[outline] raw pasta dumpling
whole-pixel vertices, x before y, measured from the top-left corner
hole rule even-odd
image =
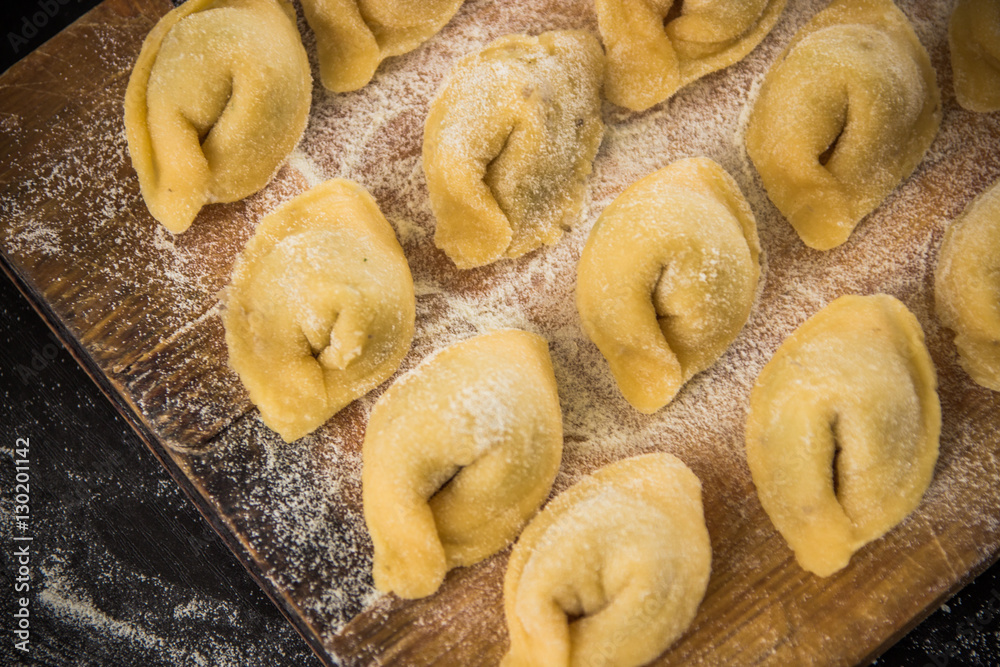
[[[257,192],[267,184],[301,138],[308,119],[311,97],[311,78],[308,60],[297,29],[293,6],[279,0],[189,0],[161,18],[144,42],[126,90],[124,117],[129,150],[144,199],[152,216],[174,234],[187,230],[204,204],[236,201]]]
[[[411,51],[438,32],[452,18],[464,0],[302,0],[302,6],[306,19],[316,36],[320,65],[320,76],[324,87],[335,92],[346,92],[361,88],[370,81],[379,65],[384,59]]]
[[[648,454],[608,465],[561,493],[528,525],[512,552],[504,584],[504,606],[510,638],[510,650],[503,662],[504,667],[638,666],[654,660],[689,627],[705,594],[711,570],[711,547],[702,509],[700,480],[681,461],[669,454]]]
[[[430,108],[424,131],[423,164],[436,223],[435,243],[461,268],[481,266],[505,257],[517,257],[546,244],[554,243],[578,218],[585,192],[585,182],[603,134],[600,97],[604,57],[596,37],[581,31],[546,32],[536,37],[509,35],[496,40],[481,51],[460,59]]]
[[[760,374],[751,393],[746,436],[747,459],[760,502],[774,525],[789,545],[802,569],[826,577],[845,567],[855,551],[889,531],[917,507],[930,482],[937,458],[941,419],[935,372],[918,321],[902,303],[888,295],[840,297],[808,320],[784,342]]]
[[[539,336],[512,329],[475,337],[445,348],[392,385],[373,408],[363,443],[363,511],[374,545],[373,577],[377,589],[406,598],[420,598],[436,592],[449,568],[474,564],[508,545],[547,498],[562,456],[562,415],[547,343]]]
[[[689,158],[672,164],[632,184],[602,213],[591,232],[579,262],[576,299],[583,328],[607,360],[621,393],[633,407],[650,414],[670,402],[686,381],[715,362],[736,337],[749,316],[759,277],[759,244],[754,216],[737,184],[725,170],[708,158]]]
[[[836,0],[801,29],[766,76],[752,110],[746,133],[746,147],[770,198],[809,248],[827,250],[845,242],[862,218],[872,211],[916,168],[937,133],[941,119],[940,96],[929,57],[903,13],[889,0]]]
[[[396,370],[411,346],[415,319],[414,287],[407,262],[393,230],[370,195],[360,185],[336,178],[319,185],[282,205],[263,219],[235,265],[223,313],[230,364],[239,375],[265,423],[289,443],[315,430],[349,403],[383,382]]]
[[[786,4],[785,0],[610,0],[596,0],[599,28],[607,51],[608,67],[604,92],[612,103],[637,111],[642,111],[670,97],[680,88],[712,72],[725,68],[743,58],[759,44],[775,25]]]
[[[937,314],[944,325],[956,333],[955,340],[963,367],[978,384],[1000,392],[1000,180],[973,201],[963,213],[947,230],[940,254],[935,276],[935,297]]]
[[[995,0],[959,0],[951,16],[949,28],[949,42],[954,83],[957,100],[962,107],[976,112],[990,112],[1000,110],[1000,3]]]

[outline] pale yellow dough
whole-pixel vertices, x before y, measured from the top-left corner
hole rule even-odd
[[[995,391],[1000,391],[1000,181],[997,181],[970,204],[960,217],[948,228],[941,250],[935,276],[935,297],[937,314],[944,325],[956,333],[955,341],[962,366],[977,383]]]
[[[206,203],[233,202],[264,188],[300,139],[307,122],[311,98],[311,74],[291,5],[277,0],[189,0],[163,17],[148,35],[131,74],[126,94],[124,116],[129,152],[140,183],[142,195],[152,216],[175,234],[186,230]]]
[[[886,295],[840,297],[808,320],[781,345],[759,376],[751,394],[746,436],[747,458],[761,504],[803,568],[824,578],[845,567],[856,550],[889,531],[917,507],[931,480],[937,458],[941,419],[935,373],[918,320],[896,299]]]
[[[949,28],[949,44],[956,97],[961,107],[978,112],[991,112],[1000,110],[1000,3],[996,0],[959,0],[951,16]]]
[[[724,68],[742,59],[759,44],[775,25],[786,4],[786,0],[683,0],[602,0],[596,0],[599,27],[609,59],[604,92],[612,103],[637,111],[642,111],[672,96],[678,89],[710,73]]]
[[[223,313],[230,364],[239,375],[265,423],[289,443],[314,430],[349,403],[383,382],[396,370],[409,349],[414,332],[415,310],[414,288],[407,261],[393,231],[373,199],[360,185],[336,178],[319,185],[282,205],[263,219],[235,265]]]
[[[670,402],[686,381],[715,362],[736,337],[749,316],[759,276],[759,244],[754,216],[738,185],[726,171],[708,158],[688,158],[669,165],[631,185],[602,213],[591,232],[578,265],[576,300],[583,328],[607,360],[625,400],[641,412],[652,413]]]
[[[600,96],[604,57],[596,37],[581,31],[546,32],[536,37],[508,35],[459,60],[430,108],[424,131],[423,164],[436,223],[435,243],[461,268],[480,266],[505,257],[516,257],[556,240],[577,220],[585,192],[585,184],[603,134]]]
[[[406,598],[420,598],[436,592],[449,568],[474,564],[508,545],[548,496],[562,457],[562,414],[546,340],[524,331],[507,330],[479,336],[447,347],[392,385],[374,406],[363,443],[363,509],[374,547],[373,575],[376,588]]]
[[[511,554],[504,585],[504,604],[511,644],[503,667],[629,667],[645,664],[657,657],[689,627],[704,596],[711,571],[711,546],[703,515],[700,481],[681,461],[669,454],[650,454],[610,464],[561,493],[528,525]]]
[[[836,0],[802,28],[764,79],[747,127],[746,148],[772,201],[810,248],[826,250],[844,243],[862,218],[872,211],[916,168],[937,133],[941,118],[940,96],[929,58],[904,14],[889,0]]]
[[[321,81],[326,88],[335,92],[346,92],[361,88],[370,81],[379,65],[384,59],[411,51],[438,32],[458,10],[464,0],[302,0],[302,8],[308,23],[315,33],[319,55]]]

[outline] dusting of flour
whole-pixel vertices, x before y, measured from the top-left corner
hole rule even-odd
[[[986,443],[996,445],[996,435],[977,425],[988,402],[958,370],[948,336],[933,316],[931,277],[944,228],[974,196],[1000,175],[997,118],[967,113],[954,103],[947,52],[948,2],[899,1],[931,56],[946,101],[941,131],[917,172],[861,223],[846,245],[825,253],[807,249],[770,202],[742,146],[748,113],[764,75],[798,28],[827,4],[824,0],[793,0],[773,32],[745,60],[683,88],[673,98],[639,114],[604,104],[606,132],[594,165],[580,219],[558,242],[517,259],[459,272],[433,244],[434,223],[421,164],[422,127],[431,100],[456,59],[506,33],[575,28],[597,31],[592,0],[468,0],[442,32],[411,53],[386,61],[366,88],[337,96],[315,85],[310,121],[303,140],[273,184],[246,202],[223,210],[239,214],[198,220],[190,232],[177,238],[145,223],[108,231],[90,251],[124,246],[96,274],[111,287],[110,309],[131,304],[130,288],[152,296],[172,325],[183,328],[213,308],[231,266],[260,216],[303,189],[332,177],[355,179],[373,195],[402,243],[416,286],[417,320],[413,347],[396,377],[447,345],[489,331],[517,327],[548,339],[563,409],[565,448],[556,493],[607,462],[650,451],[672,452],[702,480],[707,524],[713,537],[713,571],[719,581],[745,580],[758,570],[760,545],[782,547],[755,500],[742,446],[749,389],[782,340],[808,317],[841,294],[887,292],[900,298],[919,318],[938,369],[945,420],[939,469],[922,508],[887,539],[897,549],[964,524],[960,539],[1000,533],[995,511],[968,511],[969,498],[996,498],[1000,469],[995,455],[977,452]],[[575,307],[575,264],[598,216],[628,185],[679,158],[709,156],[735,177],[755,213],[764,256],[757,302],[743,331],[715,365],[692,379],[670,405],[653,415],[639,415],[621,397],[603,357],[583,333]],[[360,501],[361,442],[367,417],[386,384],[349,406],[314,434],[293,445],[282,443],[251,410],[218,436],[212,452],[175,457],[271,581],[327,646],[363,610],[372,618],[403,605],[376,593],[371,582],[371,549]],[[67,154],[26,191],[31,196],[3,203],[3,212],[20,220],[16,235],[2,239],[6,248],[34,266],[59,253],[72,252],[74,236],[31,217],[31,202],[70,191],[76,182],[57,165],[84,163]],[[110,169],[123,182],[132,182],[120,128],[109,119],[92,130],[91,170]],[[142,204],[132,186],[103,192],[88,223],[104,229]],[[156,267],[155,289],[129,281],[136,256]],[[957,566],[966,570],[989,555],[968,544]],[[318,82],[313,36],[302,22],[306,44]],[[445,622],[431,614],[420,623]]]

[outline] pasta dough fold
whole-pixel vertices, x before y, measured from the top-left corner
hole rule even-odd
[[[991,112],[1000,110],[1000,4],[995,0],[959,0],[951,16],[949,28],[949,41],[955,92],[959,104],[966,109],[978,112]]]
[[[264,217],[234,268],[223,314],[230,363],[245,385],[265,424],[289,442],[307,435],[356,398],[363,395],[387,379],[396,370],[409,349],[414,332],[415,302],[413,283],[407,262],[393,230],[368,192],[351,181],[334,179],[312,188]]]
[[[916,168],[937,133],[941,118],[940,97],[930,59],[903,13],[889,0],[836,0],[801,29],[764,79],[746,131],[746,148],[771,199],[808,247],[826,251],[845,242],[862,218],[872,211]]]
[[[311,98],[311,78],[308,60],[299,35],[291,5],[277,0],[190,0],[164,16],[147,37],[132,72],[126,93],[124,116],[128,146],[143,197],[152,216],[173,233],[185,232],[204,205],[216,202],[234,202],[263,189],[298,142],[307,124]]]
[[[935,276],[935,297],[937,314],[944,325],[956,333],[955,341],[962,366],[977,383],[995,391],[1000,391],[1000,181],[997,181],[971,203],[963,213],[947,230],[940,254]]]
[[[554,374],[545,340],[531,333],[509,330],[484,335],[447,347],[392,385],[374,406],[365,435],[362,472],[364,516],[374,544],[373,574],[376,587],[404,598],[422,598],[436,591],[450,568],[474,564],[508,545],[548,495],[562,457],[562,418]]]
[[[640,412],[651,413],[668,404],[687,380],[713,364],[737,336],[749,316],[759,276],[759,245],[754,215],[734,180],[718,165],[705,157],[677,161],[629,186],[600,216],[589,237],[578,266],[577,304],[584,330],[606,358],[622,395]]]
[[[536,37],[509,35],[458,61],[431,107],[424,129],[423,164],[436,223],[435,243],[461,268],[480,266],[504,257],[517,257],[546,244],[555,243],[578,216],[585,192],[585,182],[603,134],[600,99],[604,57],[596,37],[581,31],[546,32]]]
[[[678,89],[699,78],[739,61],[757,46],[776,24],[786,4],[786,0],[746,0],[739,2],[726,0],[596,0],[599,28],[609,58],[605,94],[612,103],[637,111],[642,111],[672,96]]]
[[[464,0],[422,0],[418,2],[394,0],[302,0],[303,11],[310,26],[316,35],[320,64],[321,81],[326,88],[335,92],[346,92],[361,88],[370,81],[379,65],[384,59],[411,51],[438,32],[458,10]]]
[[[668,454],[650,454],[610,464],[561,493],[528,525],[511,554],[504,585],[504,606],[512,646],[503,663],[505,667],[529,666],[566,667],[582,665],[627,667],[641,665],[655,659],[691,625],[706,590],[711,568],[711,546],[703,515],[700,480],[679,460]]]
[[[934,366],[926,349],[920,325],[902,303],[887,295],[840,297],[805,322],[778,350],[762,371],[752,391],[746,434],[747,459],[761,504],[803,568],[824,577],[845,567],[855,551],[889,531],[917,507],[931,480],[937,458],[941,419]]]

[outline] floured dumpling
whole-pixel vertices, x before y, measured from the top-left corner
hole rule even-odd
[[[291,5],[277,0],[189,0],[163,17],[148,35],[130,77],[125,100],[125,123],[129,152],[140,183],[142,195],[152,216],[173,233],[185,232],[205,204],[236,201],[253,194],[266,185],[301,138],[308,119],[311,97],[311,74]]]
[[[325,87],[335,92],[346,92],[361,88],[369,82],[379,65],[384,59],[411,51],[438,32],[458,10],[464,0],[308,0],[302,0],[303,12],[316,37],[319,56],[321,81]]]
[[[699,78],[737,62],[753,50],[773,28],[786,4],[785,0],[604,0],[596,0],[599,28],[607,51],[608,67],[604,93],[612,103],[637,111],[642,111],[672,96],[678,89]]]
[[[546,32],[538,36],[509,35],[496,40],[481,51],[460,59],[431,106],[424,133],[423,163],[436,222],[435,243],[461,268],[480,266],[504,257],[517,257],[544,244],[554,243],[578,219],[588,177],[603,133],[600,96],[604,57],[596,37],[581,31]]]
[[[711,547],[702,509],[700,480],[679,460],[668,454],[650,454],[616,462],[581,480],[554,499],[527,527],[512,552],[504,583],[504,604],[511,644],[503,667],[638,666],[654,660],[689,627],[704,596],[711,571]]]
[[[735,338],[749,317],[759,276],[759,247],[755,219],[736,182],[718,165],[705,157],[680,160],[636,182],[618,196],[601,215],[590,234],[579,263],[576,298],[583,329],[607,359],[618,386],[627,401],[640,412],[652,413],[670,402],[686,381],[715,362]]]
[[[407,261],[393,231],[373,199],[360,185],[336,178],[319,185],[289,201],[263,218],[236,264],[223,315],[230,360],[266,424],[289,443],[310,433],[349,403],[383,382],[396,370],[409,349],[414,332],[415,310],[414,288]]]
[[[978,384],[1000,392],[1000,180],[972,202],[959,218],[948,228],[941,250],[935,276],[935,297],[937,314],[944,325],[956,333],[955,341],[963,367]]]
[[[844,243],[861,219],[871,212],[916,168],[937,133],[942,116],[934,68],[906,18],[890,0],[836,0],[798,32],[788,48],[765,77],[746,132],[746,149],[759,173],[770,198],[809,247],[824,251]]]
[[[963,108],[978,112],[1000,111],[1000,3],[995,0],[959,0],[951,16],[949,28],[949,42],[956,97]]]
[[[373,576],[377,589],[406,598],[420,598],[436,592],[449,568],[474,564],[508,545],[548,496],[562,457],[562,414],[546,340],[524,331],[508,330],[479,336],[447,347],[393,384],[375,405],[368,424],[363,447],[363,510],[374,546]]]
[[[936,376],[919,323],[903,304],[889,295],[839,297],[800,326],[781,346],[761,372],[752,391],[746,434],[747,458],[761,504],[803,568],[824,577],[845,567],[855,551],[889,531],[917,507],[931,480],[938,453],[941,415],[936,389]]]

